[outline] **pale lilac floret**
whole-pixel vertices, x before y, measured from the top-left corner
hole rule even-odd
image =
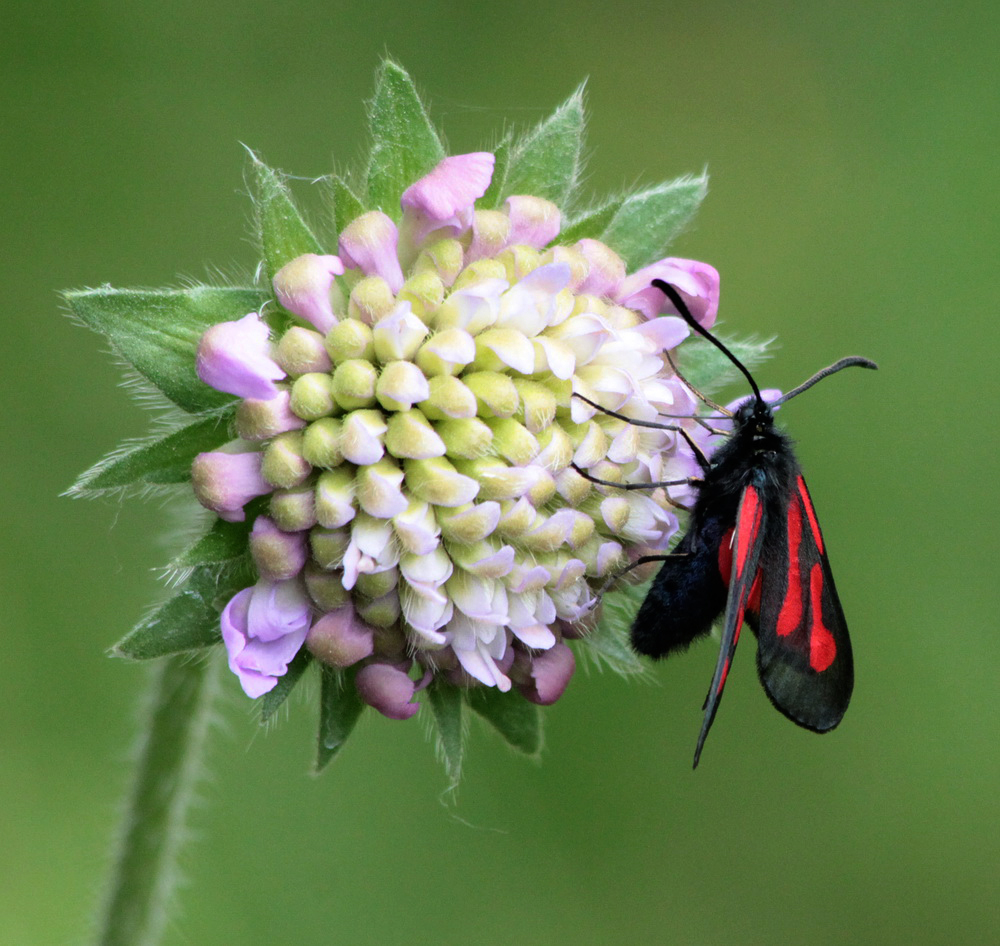
[[[201,380],[215,389],[243,398],[272,399],[279,393],[274,382],[285,378],[285,372],[272,358],[268,327],[256,313],[251,313],[240,320],[220,323],[208,329],[199,342],[196,359],[196,371]]]
[[[222,636],[228,653],[230,670],[237,675],[245,693],[253,699],[272,689],[286,672],[289,663],[299,651],[309,630],[311,620],[310,601],[299,581],[261,581],[251,587],[238,592],[225,607],[220,618]]]
[[[355,685],[362,700],[390,719],[403,720],[411,717],[419,710],[419,704],[411,702],[416,690],[416,684],[404,671],[385,663],[373,663],[361,668],[355,679]]]
[[[622,280],[614,297],[621,304],[639,311],[651,319],[662,313],[677,314],[677,310],[663,292],[651,284],[653,279],[660,279],[675,287],[688,306],[695,320],[706,329],[713,325],[718,311],[720,284],[718,271],[709,264],[698,261],[676,258],[666,258],[642,269]]]
[[[561,215],[557,206],[548,200],[531,196],[512,196],[506,200],[506,207],[511,226],[508,241],[512,244],[525,244],[541,250],[559,234],[561,225]]]
[[[254,522],[250,537],[250,547],[258,572],[262,578],[274,580],[286,580],[294,577],[300,573],[308,558],[307,532],[287,532],[279,528],[270,517],[260,515]]]
[[[261,476],[262,456],[259,452],[232,453],[221,451],[212,451],[197,455],[192,466],[192,485],[195,494],[200,503],[227,521],[242,521],[246,518],[243,508],[251,499],[271,492],[274,487]]]
[[[518,688],[528,700],[540,705],[549,705],[557,701],[566,689],[575,670],[575,659],[572,651],[566,644],[559,642],[547,650],[532,657],[530,664],[530,674],[528,680],[523,683],[518,682]]]
[[[352,604],[323,615],[313,624],[307,636],[306,645],[313,654],[321,660],[334,666],[343,667],[350,666],[371,655],[374,649],[374,633],[372,628],[359,619]]]
[[[336,276],[343,274],[345,266],[336,255],[322,255],[307,253],[296,258],[278,270],[273,279],[273,284],[279,303],[287,310],[311,323],[319,331],[325,333],[338,321],[332,307],[330,295]]]
[[[398,292],[404,282],[404,278],[397,254],[398,233],[395,223],[382,211],[371,211],[352,221],[341,233],[339,241],[340,256],[348,267],[359,269],[367,276],[378,276],[386,281],[393,293]]]
[[[412,242],[417,245],[432,231],[447,227],[454,232],[462,232],[470,226],[474,202],[486,192],[491,182],[495,160],[493,154],[486,151],[446,157],[428,174],[405,190],[400,200],[404,213],[404,225]]]

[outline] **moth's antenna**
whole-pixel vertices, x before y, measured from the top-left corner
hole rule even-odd
[[[697,322],[692,315],[686,303],[674,287],[661,279],[653,279],[652,284],[666,295],[677,309],[680,315],[689,325],[693,329],[704,337],[721,351],[747,379],[758,403],[764,403],[759,389],[754,379],[748,370],[723,343]]]
[[[772,402],[772,406],[777,406],[805,391],[824,378],[850,366],[856,366],[877,370],[877,364],[870,360],[859,356],[849,356],[842,359],[818,372],[809,379],[792,390],[786,393],[776,400]]]

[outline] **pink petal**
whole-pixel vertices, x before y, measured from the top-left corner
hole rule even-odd
[[[470,211],[476,199],[483,196],[491,182],[495,159],[492,153],[481,152],[446,157],[427,175],[410,186],[402,195],[401,204],[404,210],[410,209],[425,215],[429,222],[443,222],[463,212]]]
[[[352,221],[340,235],[339,250],[345,264],[349,267],[359,269],[366,275],[377,275],[384,279],[394,294],[398,292],[404,280],[397,253],[398,232],[395,223],[385,214],[379,211],[371,211]]]
[[[652,279],[660,279],[674,286],[687,304],[695,320],[704,327],[709,328],[714,324],[718,310],[720,286],[719,275],[716,269],[707,263],[677,258],[667,258],[642,269],[623,280],[615,297],[621,304],[639,311],[651,319],[663,312],[677,314],[670,300],[658,289],[651,285]]]
[[[561,217],[558,207],[548,200],[531,196],[512,196],[506,200],[507,211],[511,224],[511,230],[508,240],[509,244],[525,244],[541,250],[560,233]]]
[[[355,679],[355,685],[362,700],[389,718],[399,720],[411,718],[419,710],[419,704],[411,702],[415,692],[415,684],[406,673],[388,664],[374,663],[360,669]]]
[[[206,331],[200,340],[196,357],[196,370],[202,381],[218,390],[244,398],[271,399],[279,393],[273,382],[285,378],[285,373],[270,356],[269,328],[256,313],[251,313],[239,320],[217,324]]]
[[[336,276],[344,273],[344,265],[338,257],[333,255],[321,255],[309,253],[298,257],[285,265],[274,275],[273,284],[279,302],[284,308],[309,322],[321,332],[325,333],[338,321],[331,304],[330,291]]]

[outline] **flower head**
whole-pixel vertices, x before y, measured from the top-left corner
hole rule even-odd
[[[81,484],[130,476],[145,485],[177,482],[186,456],[196,498],[220,520],[178,562],[191,578],[163,615],[196,615],[225,601],[219,624],[231,667],[247,694],[276,707],[311,658],[323,666],[323,762],[340,746],[333,738],[367,704],[392,719],[410,719],[430,697],[440,726],[466,703],[505,730],[497,699],[547,705],[559,698],[571,681],[578,655],[601,637],[594,612],[606,587],[631,560],[666,549],[678,529],[677,505],[692,498],[686,484],[656,485],[698,473],[690,443],[712,445],[692,415],[699,406],[667,356],[690,332],[650,280],[671,281],[702,325],[712,325],[718,308],[719,274],[708,264],[662,255],[663,247],[705,194],[704,178],[685,178],[573,214],[584,116],[579,92],[537,129],[505,147],[504,161],[485,151],[447,156],[405,72],[388,62],[381,71],[371,116],[372,153],[362,177],[331,179],[338,236],[325,247],[301,218],[281,177],[253,156],[250,178],[269,281],[262,287],[200,287],[151,297],[158,316],[132,326],[135,367],[195,421],[118,465],[96,468]],[[202,625],[157,637],[155,619],[119,645],[121,652],[148,655],[211,642]],[[591,651],[628,672],[638,666],[620,643]],[[84,319],[93,306],[118,304],[105,290],[70,297]],[[176,334],[156,330],[159,319],[176,318]],[[201,339],[187,357],[180,353],[185,338]]]

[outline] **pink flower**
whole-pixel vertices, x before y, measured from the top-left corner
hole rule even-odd
[[[344,265],[337,256],[307,253],[286,264],[274,276],[273,285],[279,302],[284,308],[309,322],[321,332],[325,333],[338,321],[331,304],[330,293],[336,277],[344,273]]]
[[[303,644],[310,627],[311,616],[309,599],[299,581],[261,581],[254,586],[238,592],[224,608],[220,621],[223,640],[227,650],[230,668],[238,677],[245,693],[253,699],[273,689]]]
[[[360,270],[367,276],[380,276],[389,286],[393,293],[399,292],[404,280],[397,253],[398,232],[396,226],[388,216],[380,211],[371,211],[352,221],[340,235],[339,245],[340,253],[347,266]]]
[[[530,701],[540,705],[549,705],[558,700],[565,690],[575,670],[575,659],[572,651],[566,644],[556,643],[550,648],[532,657],[530,664],[530,676],[527,682],[518,684],[519,691]]]
[[[202,505],[218,514],[220,518],[229,521],[243,521],[245,517],[243,506],[252,499],[271,492],[273,488],[263,477],[261,472],[262,456],[259,452],[235,453],[214,451],[199,454],[192,464],[192,486],[198,500]]]
[[[540,249],[552,241],[560,232],[561,216],[558,206],[547,200],[530,196],[512,196],[505,201],[510,223],[509,244],[524,244]]]
[[[714,324],[718,310],[720,281],[718,271],[709,264],[697,261],[675,258],[666,258],[643,268],[622,280],[615,295],[615,300],[626,306],[641,311],[647,318],[651,319],[662,313],[678,314],[669,299],[658,289],[651,285],[652,279],[660,279],[674,286],[684,299],[696,321],[704,327],[709,328]]]
[[[240,320],[220,323],[208,329],[199,342],[196,359],[196,370],[202,381],[218,390],[243,398],[272,399],[279,393],[273,382],[285,378],[285,371],[272,359],[268,328],[257,313],[251,313]]]
[[[373,629],[358,618],[352,604],[324,615],[315,622],[308,634],[306,644],[310,651],[320,660],[333,666],[344,667],[350,666],[371,655],[374,648],[374,638]]]
[[[458,233],[470,227],[474,202],[486,192],[492,178],[495,159],[493,154],[484,152],[447,156],[429,173],[405,190],[401,199],[404,216],[404,228],[413,245],[419,245],[431,231],[447,227]]]
[[[416,690],[416,684],[405,672],[389,664],[383,663],[373,663],[361,668],[355,679],[355,685],[362,700],[390,719],[402,720],[412,717],[419,709],[419,704],[411,702]]]

